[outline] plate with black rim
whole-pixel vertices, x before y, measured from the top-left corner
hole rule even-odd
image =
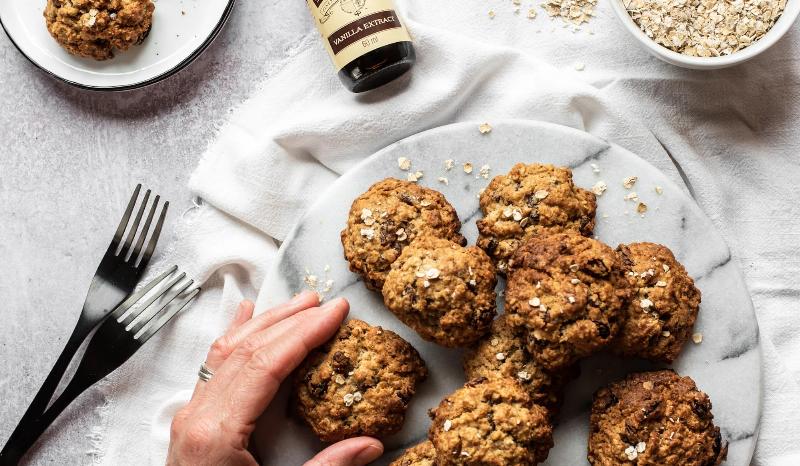
[[[404,449],[426,438],[431,423],[426,412],[466,381],[461,366],[461,352],[425,341],[384,307],[380,294],[367,290],[360,278],[347,269],[339,234],[345,224],[352,201],[374,183],[386,177],[405,178],[409,173],[398,168],[398,157],[411,158],[413,171],[425,174],[418,182],[443,194],[458,212],[464,236],[474,245],[477,235],[476,221],[482,217],[476,197],[494,175],[506,173],[516,163],[549,163],[572,168],[576,185],[589,189],[599,181],[607,182],[607,191],[598,198],[595,237],[615,248],[620,243],[649,241],[667,245],[693,278],[702,293],[702,302],[694,331],[704,336],[698,344],[690,340],[671,367],[681,375],[690,376],[712,401],[714,419],[729,447],[727,465],[748,466],[756,442],[761,408],[761,348],[753,306],[736,261],[720,233],[685,190],[652,165],[623,148],[576,129],[540,122],[512,120],[494,122],[492,133],[480,134],[477,122],[455,124],[434,129],[403,139],[364,160],[321,193],[285,240],[261,287],[257,309],[266,309],[315,283],[327,297],[347,297],[351,306],[350,316],[394,331],[417,348],[429,368],[429,376],[411,402],[402,431],[384,439],[387,453],[375,465],[386,465]],[[586,465],[589,412],[593,391],[632,372],[664,368],[641,360],[620,358],[600,353],[581,362],[581,377],[569,384],[554,433],[555,444],[545,465]],[[296,417],[287,414],[290,387],[286,383],[259,423],[254,442],[264,464],[301,464],[323,447]],[[648,212],[640,213],[629,195],[635,190]],[[633,174],[639,178],[632,190],[624,187],[622,181]],[[476,168],[468,174],[460,167],[468,161]],[[444,159],[456,159],[455,167],[447,170]],[[502,310],[503,298],[498,297],[498,308]],[[485,178],[478,167],[485,167]]]
[[[193,61],[210,45],[222,29],[234,6],[235,0],[205,1],[201,0],[163,0],[156,2],[152,28],[143,43],[122,52],[116,51],[113,59],[101,61],[71,55],[58,44],[48,32],[43,15],[47,0],[0,0],[0,23],[11,41],[24,56],[36,66],[56,79],[81,88],[92,90],[118,91],[140,88],[160,81],[176,73]]]

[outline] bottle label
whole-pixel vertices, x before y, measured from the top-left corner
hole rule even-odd
[[[337,68],[340,69],[357,58],[373,50],[389,44],[411,40],[406,28],[402,25],[392,5],[392,0],[306,0],[327,49]]]

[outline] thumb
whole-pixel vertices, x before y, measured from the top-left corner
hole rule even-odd
[[[322,451],[303,466],[364,466],[380,457],[383,452],[383,446],[380,441],[369,437],[358,437],[345,440],[334,444]]]

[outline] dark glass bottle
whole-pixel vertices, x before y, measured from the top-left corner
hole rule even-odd
[[[338,75],[343,84],[352,92],[359,93],[374,89],[394,80],[412,68],[416,60],[415,51],[413,45],[410,41],[405,41],[386,45],[365,54],[349,63],[339,71]]]
[[[415,62],[415,53],[411,38],[394,9],[393,0],[306,0],[324,43],[338,71],[339,78],[346,87],[353,92],[363,92],[376,88],[393,80],[411,69]]]

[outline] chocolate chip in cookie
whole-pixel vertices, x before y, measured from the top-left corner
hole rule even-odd
[[[344,324],[335,336],[323,346],[311,352],[296,374],[294,387],[298,413],[322,441],[331,442],[362,435],[380,437],[398,432],[402,426],[408,404],[415,393],[417,385],[427,377],[427,368],[415,348],[395,333],[378,327],[373,327],[360,320],[351,320]]]

